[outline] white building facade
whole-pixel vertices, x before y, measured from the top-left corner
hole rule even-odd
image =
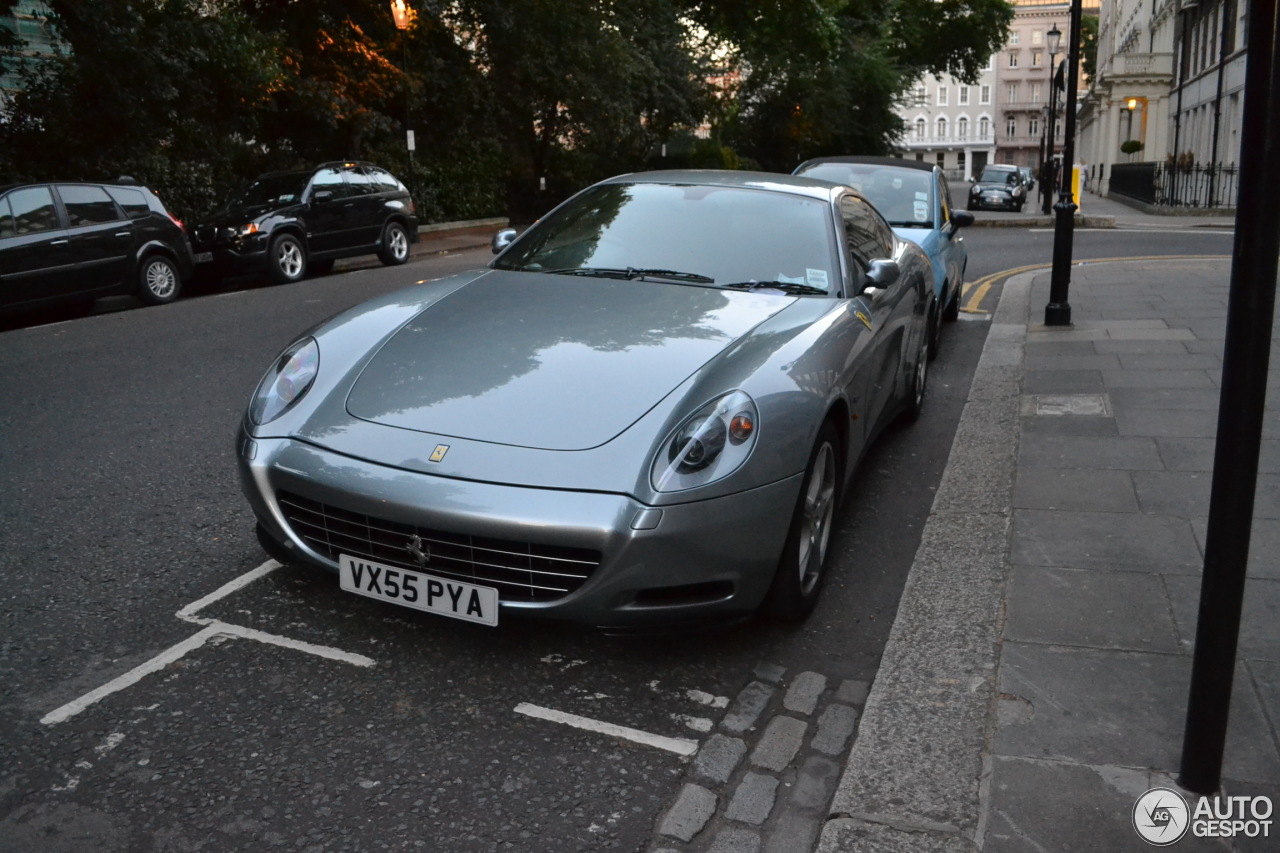
[[[1247,0],[1103,0],[1098,43],[1098,74],[1082,104],[1079,119],[1079,158],[1089,165],[1095,190],[1106,195],[1111,192],[1114,167],[1118,164],[1147,163],[1170,168],[1178,161],[1185,169],[1208,167],[1233,170],[1239,158],[1245,63],[1245,23]],[[1235,182],[1217,181],[1212,206],[1234,205]]]
[[[919,81],[908,104],[898,110],[906,129],[897,146],[902,156],[939,163],[952,179],[972,180],[986,163],[1001,163],[1038,168],[1046,153],[1052,76],[1057,64],[1063,62],[1070,14],[1070,0],[1013,0],[1016,11],[1003,47],[994,54],[975,85],[967,85],[953,78],[925,78]],[[1048,32],[1056,27],[1061,33],[1064,46],[1056,56],[1050,54]],[[1055,149],[1060,149],[1063,139],[1061,107],[1054,120]],[[1097,14],[1099,0],[1084,0],[1085,14]]]
[[[951,77],[922,78],[917,84],[907,105],[897,110],[905,125],[905,135],[897,142],[898,153],[905,158],[937,163],[951,180],[969,180],[988,162],[994,162],[996,138],[995,82],[994,60],[984,71],[976,84],[968,84]]]

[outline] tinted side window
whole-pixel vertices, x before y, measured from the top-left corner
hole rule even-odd
[[[108,187],[107,192],[120,206],[130,218],[135,219],[146,218],[149,214],[150,210],[147,200],[141,191],[131,189],[115,187]]]
[[[16,228],[10,206],[7,197],[0,199],[0,238],[11,237],[16,234]]]
[[[334,198],[346,198],[349,193],[342,171],[337,168],[327,167],[317,171],[312,180],[312,194],[319,191],[330,191]]]
[[[70,227],[82,226],[115,221],[123,218],[121,213],[111,198],[102,187],[77,185],[59,185],[58,190],[68,215]]]
[[[16,190],[7,195],[13,217],[15,234],[20,235],[55,230],[61,228],[51,192],[48,187],[41,186]]]
[[[375,194],[381,191],[373,180],[360,166],[351,165],[344,168],[344,174],[353,195],[364,195]]]
[[[395,177],[385,170],[377,167],[367,167],[367,170],[377,186],[379,192],[390,192],[403,191],[404,187],[400,183]]]
[[[873,259],[892,258],[892,235],[887,226],[866,201],[848,194],[841,199],[840,206],[848,245],[855,260],[864,271]]]

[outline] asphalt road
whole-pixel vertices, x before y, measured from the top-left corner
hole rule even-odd
[[[485,263],[488,252],[472,252],[276,287],[239,284],[160,308],[121,311],[0,331],[0,616],[0,849],[8,851],[303,850],[647,850],[656,819],[674,798],[687,760],[659,746],[537,719],[515,709],[530,705],[695,743],[762,661],[842,680],[872,680],[987,332],[981,304],[946,328],[921,422],[889,429],[864,462],[833,539],[833,568],[823,600],[803,628],[789,630],[758,623],[694,635],[612,639],[580,628],[507,620],[496,630],[440,619],[343,594],[330,577],[290,567],[247,576],[265,563],[235,477],[232,440],[249,394],[269,360],[302,329],[357,301],[413,281]],[[969,279],[1049,258],[1037,234],[973,229]],[[1079,257],[1153,252],[1152,234],[1094,246],[1086,234],[1076,236]],[[234,628],[207,639],[209,619]]]

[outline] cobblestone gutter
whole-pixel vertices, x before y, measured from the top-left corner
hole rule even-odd
[[[754,671],[754,678],[729,705],[724,716],[691,761],[675,802],[658,821],[657,836],[649,848],[650,853],[787,853],[813,849],[824,824],[868,690],[865,681],[832,682],[816,672],[789,673],[782,667],[763,663]]]

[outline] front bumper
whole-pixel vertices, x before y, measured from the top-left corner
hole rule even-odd
[[[653,509],[626,495],[528,488],[439,477],[382,466],[291,439],[253,439],[241,433],[237,456],[243,489],[266,535],[296,560],[337,572],[339,566],[295,531],[281,502],[282,493],[398,525],[412,525],[480,539],[529,542],[552,548],[584,549],[599,553],[598,565],[580,586],[551,601],[500,600],[501,613],[535,615],[621,630],[650,625],[697,625],[737,619],[756,611],[770,587],[800,488],[801,474],[767,486],[714,499]],[[461,573],[449,576],[484,584]]]

